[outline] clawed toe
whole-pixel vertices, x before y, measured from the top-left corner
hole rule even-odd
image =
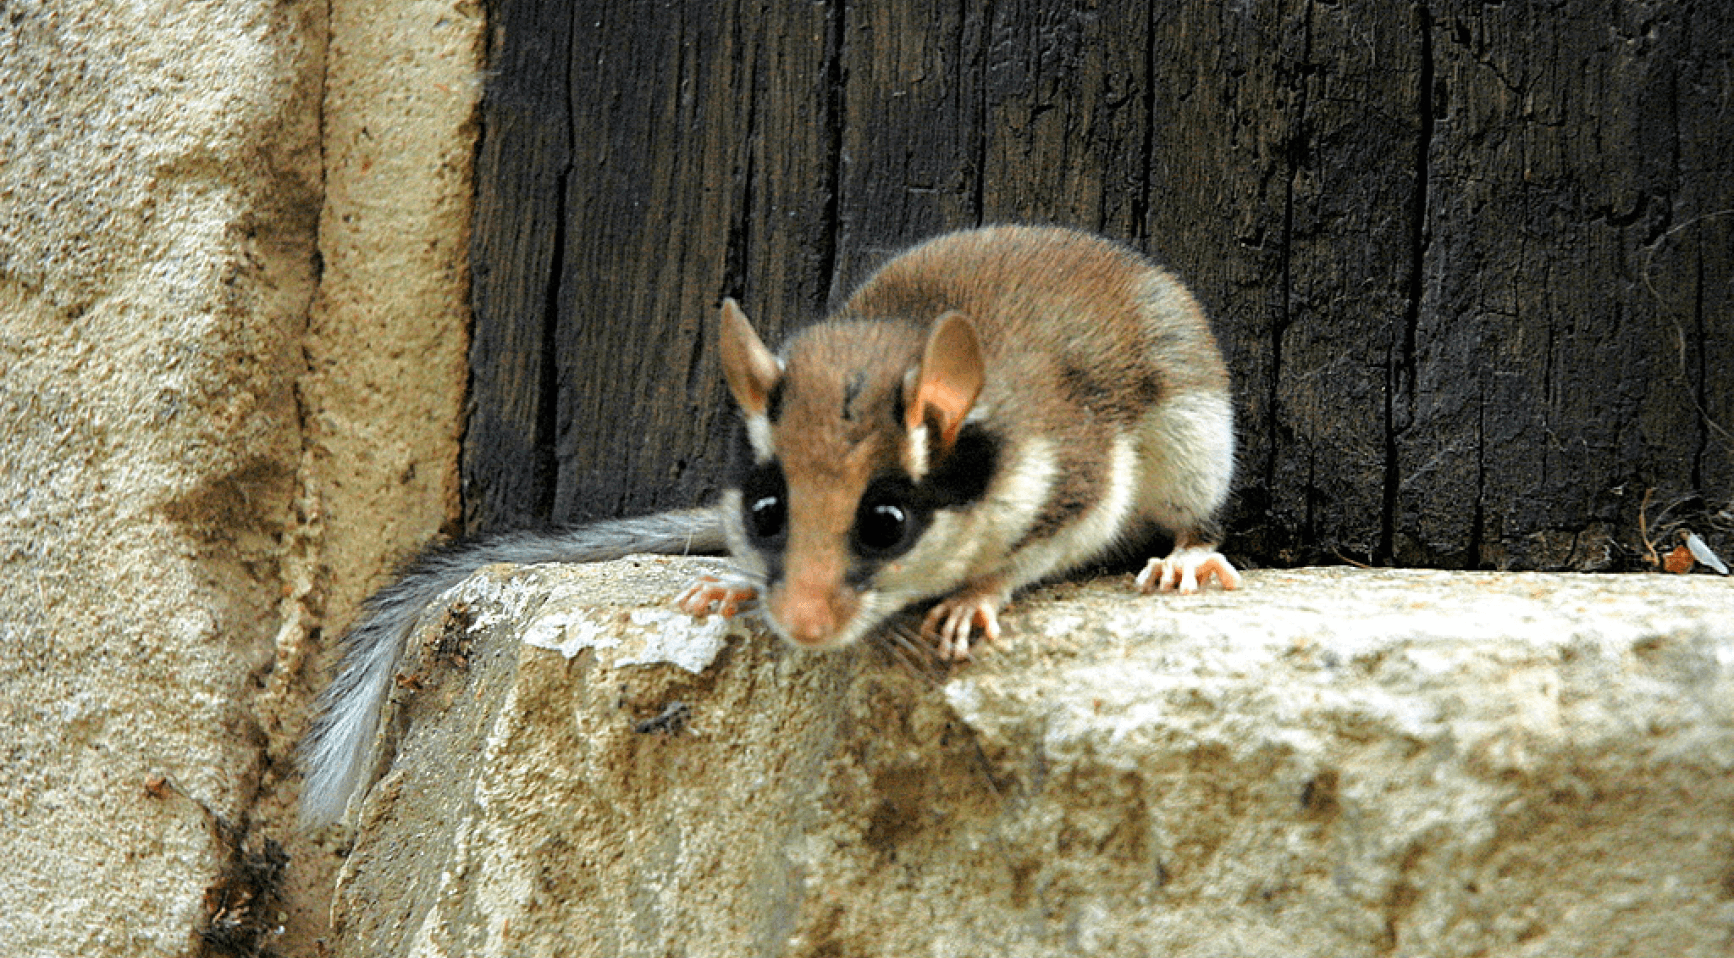
[[[991,596],[963,596],[950,598],[939,603],[928,612],[923,624],[922,633],[935,643],[937,654],[942,661],[966,661],[971,655],[971,641],[978,628],[983,639],[990,642],[999,640],[1002,631],[997,619],[998,600]]]
[[[1218,552],[1204,549],[1182,549],[1162,559],[1151,559],[1137,578],[1137,586],[1146,593],[1155,591],[1193,594],[1214,579],[1224,591],[1238,589],[1241,583],[1241,577],[1228,560]]]
[[[729,619],[757,601],[757,590],[751,585],[736,581],[728,581],[709,575],[699,577],[693,584],[675,599],[675,605],[694,617],[701,617],[714,613]]]

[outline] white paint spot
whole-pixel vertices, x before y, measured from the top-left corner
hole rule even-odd
[[[747,634],[742,615],[730,618],[714,615],[697,619],[683,612],[654,609],[635,609],[622,621],[616,609],[569,608],[540,615],[525,627],[521,641],[530,646],[558,652],[569,659],[586,650],[618,650],[608,667],[619,668],[632,665],[671,664],[696,674],[708,669],[730,638]]]
[[[714,614],[698,620],[684,613],[640,608],[629,615],[631,624],[647,630],[646,640],[637,654],[618,660],[616,666],[669,663],[696,674],[708,668],[731,636],[745,633],[738,623],[739,617],[727,618]]]
[[[522,640],[527,645],[559,652],[568,660],[586,649],[611,649],[621,645],[622,639],[618,629],[606,629],[596,620],[593,612],[580,611],[553,614],[536,619],[524,632]]]

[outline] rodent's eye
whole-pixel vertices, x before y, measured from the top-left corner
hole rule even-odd
[[[787,524],[786,485],[782,471],[775,462],[768,462],[752,468],[742,479],[740,486],[743,525],[749,538],[761,544],[777,538],[785,533]]]
[[[929,515],[922,511],[914,491],[902,476],[887,476],[870,483],[855,514],[855,527],[850,532],[851,543],[857,555],[866,559],[890,559],[914,548]]]
[[[782,533],[786,525],[786,507],[782,497],[778,495],[765,495],[745,504],[745,515],[747,531],[754,539],[763,540],[773,539]]]
[[[890,551],[900,544],[908,524],[908,516],[905,510],[893,503],[880,503],[863,508],[858,518],[856,529],[856,537],[863,550],[869,553],[881,553]]]

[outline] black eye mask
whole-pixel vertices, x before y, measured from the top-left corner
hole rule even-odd
[[[776,460],[750,467],[742,477],[740,484],[742,520],[749,539],[760,548],[780,546],[787,538],[787,488],[782,468]]]

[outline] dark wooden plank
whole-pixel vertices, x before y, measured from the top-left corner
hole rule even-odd
[[[1441,100],[1432,154],[1427,299],[1414,329],[1414,391],[1400,398],[1413,412],[1396,446],[1400,488],[1395,559],[1406,564],[1595,567],[1611,558],[1611,536],[1623,530],[1627,542],[1644,487],[1681,492],[1695,486],[1690,464],[1702,444],[1690,376],[1679,378],[1672,339],[1641,279],[1644,250],[1657,242],[1670,221],[1728,204],[1727,153],[1718,162],[1723,182],[1683,210],[1678,156],[1700,137],[1726,140],[1728,133],[1656,122],[1691,102],[1680,55],[1700,43],[1700,69],[1730,54],[1729,34],[1690,30],[1683,6],[1622,7],[1611,23],[1604,5],[1569,3],[1563,8],[1438,4],[1435,48]]]
[[[1656,521],[1663,508],[1674,507],[1667,519],[1685,520],[1715,543],[1725,560],[1734,552],[1734,71],[1734,5],[1702,4],[1651,11],[1652,17],[1622,24],[1623,41],[1647,53],[1634,80],[1643,92],[1631,118],[1632,132],[1623,139],[1621,160],[1648,171],[1644,189],[1613,214],[1650,221],[1636,264],[1638,282],[1633,293],[1650,324],[1641,337],[1651,375],[1634,425],[1643,438],[1629,456],[1637,465],[1619,517],[1622,529],[1632,524],[1630,501],[1640,485],[1656,491],[1649,518]]]
[[[1289,310],[1283,291],[1288,251],[1286,228],[1290,199],[1287,144],[1298,124],[1289,92],[1296,82],[1291,67],[1303,61],[1306,43],[1301,3],[1268,2],[1231,10],[1202,4],[1155,4],[1151,18],[1148,91],[1151,113],[1144,234],[1149,253],[1170,264],[1190,284],[1211,315],[1234,380],[1239,438],[1237,498],[1231,524],[1234,547],[1265,557],[1292,558],[1298,524],[1281,522],[1270,493],[1278,459],[1272,437],[1280,433],[1275,401],[1277,344]]]
[[[1149,121],[1147,45],[1150,15],[1147,3],[1044,2],[1037,0],[994,3],[982,68],[984,154],[979,215],[984,222],[1050,223],[1084,228],[1126,240],[1141,239]]]
[[[713,494],[722,476],[731,426],[714,350],[714,315],[722,294],[740,294],[775,329],[790,312],[813,309],[830,259],[824,227],[829,201],[820,188],[831,174],[833,141],[827,84],[830,23],[824,6],[774,7],[756,4],[672,4],[639,0],[576,10],[569,92],[575,128],[559,306],[556,519],[579,520],[692,504]]]
[[[1389,380],[1416,260],[1421,39],[1408,8],[1294,3],[1260,3],[1240,10],[1196,4],[1160,8],[1153,24],[1154,113],[1148,227],[1152,248],[1191,281],[1213,314],[1237,382],[1241,437],[1239,500],[1233,523],[1237,547],[1280,561],[1318,561],[1338,552],[1369,560],[1378,554],[1385,528]]]
[[[472,292],[471,401],[461,463],[465,526],[470,531],[541,524],[549,519],[555,473],[551,411],[554,371],[549,363],[551,294],[557,283],[562,201],[572,135],[563,70],[570,40],[569,4],[547,0],[510,0],[494,9],[489,55],[494,71],[482,105],[480,142],[476,162],[476,202],[471,247]]]
[[[838,301],[878,265],[912,241],[980,221],[984,139],[982,131],[982,80],[987,4],[938,4],[930,0],[889,0],[883,3],[844,4],[843,85],[833,301]]]
[[[1272,468],[1267,489],[1274,521],[1300,546],[1294,558],[1321,562],[1338,556],[1378,562],[1389,557],[1395,477],[1389,456],[1402,409],[1394,403],[1406,381],[1406,329],[1421,308],[1419,273],[1425,266],[1424,195],[1432,186],[1425,158],[1430,135],[1431,27],[1425,13],[1407,5],[1307,5],[1302,15],[1309,38],[1296,89],[1296,125],[1286,145],[1290,173],[1283,316],[1278,322]]]
[[[680,483],[691,463],[708,454],[703,441],[713,413],[678,394],[707,328],[706,314],[725,273],[728,232],[743,194],[750,105],[731,4],[702,7],[644,1],[590,5],[574,14],[575,39],[568,88],[577,136],[565,228],[568,239],[559,298],[558,482],[554,512],[561,520],[586,520],[656,507],[656,490]],[[735,94],[731,104],[718,91]]]
[[[1233,519],[1235,549],[1275,563],[1346,557],[1427,565],[1581,567],[1630,561],[1644,490],[1711,533],[1731,483],[1734,191],[1730,79],[1734,16],[1720,6],[1672,2],[1534,5],[1451,2],[1054,3],[583,3],[545,28],[550,12],[523,0],[501,0],[478,186],[476,408],[465,450],[466,500],[473,526],[530,518],[583,519],[692,503],[718,488],[730,422],[711,341],[717,299],[736,294],[769,339],[817,314],[903,245],[955,226],[1010,220],[1067,223],[1130,239],[1178,269],[1211,310],[1237,380],[1243,464]]]
[[[812,4],[789,16],[771,16],[775,4],[756,10],[757,42],[764,47],[756,80],[756,114],[749,183],[751,192],[742,229],[731,238],[731,269],[727,291],[738,298],[768,342],[823,315],[829,305],[836,255],[838,181],[843,124],[842,53],[844,17],[839,4]],[[712,366],[706,373],[720,381],[720,373]]]

